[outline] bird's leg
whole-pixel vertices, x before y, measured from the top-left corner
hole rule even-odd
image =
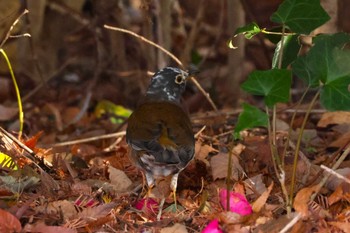
[[[165,202],[165,198],[164,196],[161,200],[160,205],[159,203],[159,208],[157,216],[157,221],[160,221],[162,213],[163,206]]]
[[[152,190],[155,184],[154,181],[153,175],[147,172],[143,175],[145,175],[147,186],[148,189],[146,195],[146,199],[145,206],[148,206],[148,202],[152,192]]]
[[[174,174],[171,180],[170,187],[173,193],[173,196],[175,208],[177,211],[177,203],[176,194],[177,184],[179,173],[175,173],[177,174]]]

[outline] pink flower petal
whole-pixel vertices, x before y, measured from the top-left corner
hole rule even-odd
[[[243,216],[248,215],[252,213],[252,208],[250,204],[247,200],[245,196],[239,193],[238,193],[231,191],[229,193],[230,211],[233,212],[237,213]],[[223,208],[226,210],[227,206],[227,191],[226,189],[222,189],[219,193],[220,202]]]
[[[217,219],[212,220],[206,227],[205,227],[201,233],[220,233],[224,232],[219,228],[219,223]]]
[[[158,211],[158,209],[159,205],[158,205],[157,201],[151,198],[144,198],[140,200],[135,204],[135,208],[144,212],[148,213],[152,212],[154,213]]]

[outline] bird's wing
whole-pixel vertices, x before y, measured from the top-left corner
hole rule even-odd
[[[139,156],[144,156],[145,159],[159,165],[162,164],[166,165],[173,164],[184,168],[193,157],[194,151],[194,139],[190,121],[188,117],[178,105],[165,103],[159,104],[155,103],[141,106],[132,115],[129,119],[127,134],[127,141],[135,151],[138,151]]]

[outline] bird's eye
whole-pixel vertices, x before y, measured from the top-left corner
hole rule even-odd
[[[184,76],[181,74],[180,74],[176,76],[175,79],[175,83],[180,84],[182,84],[185,80]]]

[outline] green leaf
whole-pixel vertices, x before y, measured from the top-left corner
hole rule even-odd
[[[346,56],[341,55],[341,58],[333,52],[335,48],[339,49],[343,47],[345,44],[350,42],[350,35],[343,33],[335,33],[337,34],[325,35],[320,35],[315,37],[313,41],[314,45],[310,50],[306,56],[302,56],[295,60],[295,61],[292,65],[292,69],[294,74],[304,81],[311,87],[317,87],[322,83],[326,84],[327,80],[333,79],[338,76],[343,76],[339,72],[344,73],[344,69],[337,67],[344,63],[346,69],[348,67],[347,63],[338,59],[345,59]]]
[[[261,32],[261,30],[259,26],[254,22],[247,25],[240,27],[236,29],[235,34],[233,38],[233,39],[229,40],[227,44],[228,47],[232,49],[236,49],[238,48],[234,45],[234,38],[236,37],[240,34],[244,35],[247,39],[250,39],[257,34]]]
[[[350,89],[349,91],[350,83],[350,50],[342,50],[339,48],[334,48],[333,53],[332,51],[333,58],[328,71],[326,82],[322,88],[320,97],[321,103],[327,110],[336,111],[344,110],[349,112],[350,108]]]
[[[322,88],[321,93],[320,99],[321,103],[327,110],[334,111],[350,111],[350,94],[349,90],[350,80],[350,75],[343,77],[336,80],[326,85]]]
[[[320,0],[285,0],[279,7],[277,11],[271,16],[271,21],[282,24],[288,26],[291,31],[301,34],[310,34],[311,31],[322,25],[330,19],[329,15],[326,13],[320,4]]]
[[[103,115],[107,115],[112,123],[116,124],[118,123],[122,123],[124,118],[125,119],[128,118],[131,114],[131,110],[127,109],[120,105],[116,105],[112,102],[107,100],[101,100],[97,105],[95,108],[94,113],[97,118],[99,118],[103,116]]]
[[[261,30],[259,26],[254,22],[247,25],[237,28],[235,32],[235,36],[240,35],[238,34],[242,34],[248,39],[250,39],[257,34],[261,32]]]
[[[268,125],[268,115],[264,112],[257,108],[248,104],[243,104],[243,112],[239,115],[237,124],[236,125],[234,131],[234,136],[235,140],[240,138],[240,133],[242,130],[260,126],[263,127],[267,127]]]
[[[241,88],[251,94],[255,95],[264,96],[265,98],[265,104],[270,107],[279,102],[288,102],[289,98],[289,93],[291,85],[291,71],[284,69],[271,69],[273,70],[261,71],[254,71],[250,74],[248,78],[241,86]]]
[[[296,59],[299,52],[301,46],[299,42],[299,36],[297,35],[291,35],[287,36],[283,36],[284,40],[283,45],[284,46],[283,51],[282,64],[281,68],[286,68],[290,64]],[[272,63],[272,67],[274,68],[278,68],[278,59],[281,52],[281,40],[277,45],[274,55]]]

